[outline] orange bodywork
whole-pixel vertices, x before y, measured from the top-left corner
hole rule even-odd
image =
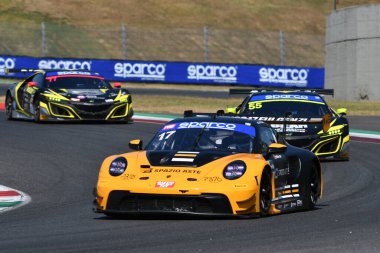
[[[269,167],[268,163],[261,155],[244,153],[234,154],[218,159],[199,167],[188,166],[184,167],[162,166],[151,166],[146,155],[146,151],[138,151],[119,155],[111,156],[105,159],[101,167],[97,184],[97,210],[101,212],[107,212],[107,203],[109,195],[113,190],[126,191],[133,193],[155,194],[166,195],[189,195],[214,194],[221,194],[226,196],[230,203],[233,214],[255,214],[260,212],[260,194],[259,192],[262,173],[264,168]],[[224,178],[223,173],[224,168],[230,163],[237,160],[244,161],[247,167],[244,175],[237,179],[231,180]],[[119,176],[111,176],[109,172],[110,163],[117,157],[124,157],[127,161],[127,167],[124,173]],[[276,213],[273,207],[271,213]]]

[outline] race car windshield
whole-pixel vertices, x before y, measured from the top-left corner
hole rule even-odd
[[[47,87],[47,88],[60,89],[110,89],[111,85],[106,81],[102,79],[98,78],[90,77],[68,77],[60,76],[62,77],[52,78],[46,78],[45,82]]]
[[[253,116],[262,116],[283,117],[291,111],[293,117],[321,118],[325,114],[329,113],[328,107],[322,102],[295,101],[279,101],[281,100],[273,101],[252,101],[248,102],[242,112]]]
[[[202,128],[169,129],[166,132],[165,127],[152,139],[152,141],[147,145],[146,150],[157,151],[175,151],[179,150],[184,151],[227,151],[237,153],[252,153],[254,145],[254,135],[240,131],[227,130],[223,129],[209,128],[205,126],[200,127]],[[255,128],[241,125],[254,133]],[[253,129],[251,131],[247,128]]]

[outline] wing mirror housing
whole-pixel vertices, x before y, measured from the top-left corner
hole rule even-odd
[[[131,140],[129,143],[129,148],[133,150],[142,150],[143,142],[142,140],[138,139],[134,140]]]
[[[232,108],[227,108],[225,112],[227,114],[237,114],[237,108],[235,107],[230,107]]]
[[[116,88],[121,88],[121,86],[122,86],[120,82],[115,82],[114,84],[113,82],[113,87]]]
[[[28,87],[36,87],[37,85],[37,83],[35,82],[28,82],[27,86],[28,84]]]
[[[341,116],[347,115],[347,108],[341,108],[337,109],[337,114]]]
[[[267,153],[269,155],[281,153],[285,152],[285,151],[287,148],[287,146],[279,143],[273,143],[269,145]]]

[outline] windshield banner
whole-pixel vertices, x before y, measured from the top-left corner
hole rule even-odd
[[[304,88],[324,88],[324,68],[297,67],[287,66],[271,66],[244,64],[199,63],[179,62],[143,61],[115,60],[86,59],[64,58],[40,58],[21,56],[10,56],[0,55],[0,77],[23,78],[28,74],[20,73],[14,73],[6,74],[4,69],[8,68],[48,69],[73,69],[78,70],[85,69],[97,72],[110,81],[133,82],[147,82],[190,84],[238,85],[251,86],[301,87]]]

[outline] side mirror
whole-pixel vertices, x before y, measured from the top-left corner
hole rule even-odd
[[[36,87],[37,85],[37,83],[35,82],[28,82],[27,86],[28,84],[28,87]]]
[[[235,107],[231,108],[227,108],[225,112],[227,114],[237,114],[237,108]]]
[[[120,82],[115,82],[114,84],[113,82],[113,87],[116,88],[121,88],[121,86],[122,86]]]
[[[129,143],[129,148],[133,149],[134,150],[142,150],[143,141],[138,139],[136,140],[131,140]]]
[[[338,110],[336,111],[338,115],[343,116],[343,115],[347,115],[347,108],[338,108],[340,109],[336,109]]]
[[[268,155],[280,153],[286,152],[285,151],[287,148],[287,146],[282,144],[277,143],[273,143],[269,145],[267,153]]]

